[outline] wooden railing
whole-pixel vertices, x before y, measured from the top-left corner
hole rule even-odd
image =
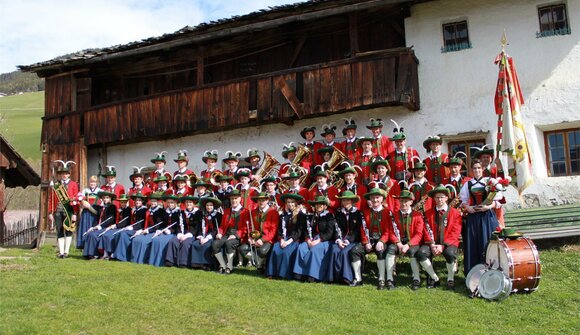
[[[370,53],[358,57],[325,64],[319,64],[214,84],[202,87],[157,95],[99,107],[83,112],[85,145],[125,141],[135,141],[140,139],[215,131],[232,128],[275,122],[291,122],[293,118],[313,117],[333,113],[391,105],[403,105],[412,110],[419,110],[419,89],[417,73],[418,62],[412,50],[404,48]]]

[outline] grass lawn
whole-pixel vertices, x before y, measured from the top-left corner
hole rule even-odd
[[[34,166],[37,166],[33,163],[40,161],[41,157],[40,146],[40,141],[42,122],[41,118],[44,114],[44,92],[35,92],[20,95],[10,96],[0,98],[0,111],[3,121],[0,127],[0,132],[19,153]]]
[[[265,279],[257,276],[254,270],[242,268],[229,276],[208,272],[171,268],[157,268],[149,266],[109,261],[88,261],[81,259],[76,251],[71,258],[63,260],[56,259],[53,247],[46,246],[38,252],[20,249],[10,249],[0,254],[0,334],[192,334],[204,333],[261,334],[265,333],[362,334],[420,334],[464,334],[468,333],[545,334],[580,333],[579,252],[578,246],[541,251],[542,279],[538,292],[513,295],[501,303],[480,299],[468,299],[461,276],[455,293],[442,289],[411,291],[406,285],[410,283],[408,263],[397,266],[402,275],[398,280],[399,287],[393,291],[376,291],[374,279],[366,275],[365,286],[355,288],[339,285],[315,284]],[[435,267],[444,272],[443,260],[438,260]]]

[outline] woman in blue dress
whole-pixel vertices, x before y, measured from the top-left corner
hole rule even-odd
[[[131,262],[141,264],[148,264],[152,238],[155,232],[159,229],[161,229],[165,221],[165,212],[159,200],[163,197],[163,193],[157,192],[150,195],[150,207],[148,211],[148,217],[144,229],[140,231],[136,231],[132,237],[130,258]]]
[[[220,223],[222,219],[222,214],[218,210],[222,204],[219,199],[212,197],[202,197],[200,200],[200,211],[196,215],[194,234],[195,239],[192,244],[191,249],[191,267],[196,268],[201,268],[208,271],[213,264],[212,245]]]
[[[280,200],[285,204],[285,209],[280,216],[280,221],[278,227],[278,242],[274,244],[268,263],[266,270],[266,276],[270,278],[277,277],[275,278],[291,279],[293,276],[293,269],[299,244],[304,241],[304,236],[306,225],[306,214],[300,210],[299,205],[305,200],[301,195],[292,193],[287,193],[280,196]]]
[[[499,224],[493,209],[499,206],[498,200],[503,196],[499,193],[490,201],[486,201],[488,194],[486,187],[490,177],[483,177],[483,168],[480,159],[473,159],[471,165],[473,178],[464,184],[460,192],[460,198],[462,202],[462,206],[467,213],[466,224],[463,233],[464,263],[464,273],[467,274],[475,265],[485,263],[485,254],[488,242],[493,232],[495,231]]]
[[[185,230],[183,218],[178,202],[178,196],[171,194],[163,196],[166,205],[164,223],[160,225],[161,229],[158,229],[154,234],[151,241],[149,260],[149,264],[155,266],[163,266],[165,263],[165,258],[168,245],[171,240],[179,234],[183,234]]]
[[[122,229],[122,231],[116,233],[115,238],[115,248],[112,256],[116,259],[122,261],[129,261],[130,257],[130,248],[132,240],[131,238],[135,233],[140,235],[144,228],[149,216],[148,208],[144,204],[147,200],[147,196],[140,193],[133,194],[129,197],[133,200],[134,206],[131,211],[130,225]]]
[[[332,246],[332,254],[330,266],[331,269],[329,281],[343,282],[349,285],[355,283],[359,286],[363,279],[358,276],[355,282],[352,262],[350,252],[354,246],[361,243],[361,226],[363,219],[363,213],[354,205],[359,202],[360,197],[350,191],[344,191],[337,199],[341,201],[341,207],[336,213],[335,242]]]
[[[101,233],[110,226],[114,225],[116,223],[117,213],[117,207],[111,202],[117,197],[113,192],[100,191],[97,196],[102,200],[102,205],[93,205],[84,208],[89,211],[90,211],[97,216],[98,220],[95,220],[95,225],[87,230],[84,241],[83,256],[88,259],[96,259],[100,257],[102,252],[98,247],[101,237],[102,239]]]
[[[183,210],[181,211],[182,219],[184,226],[184,231],[177,234],[169,243],[165,258],[165,266],[171,267],[172,266],[187,267],[191,264],[190,257],[191,245],[194,236],[193,231],[195,224],[195,218],[199,211],[196,205],[198,202],[198,198],[191,195],[179,196],[179,200],[183,205]]]
[[[84,241],[83,237],[88,230],[93,226],[97,216],[88,210],[83,210],[81,215],[76,234],[76,249],[84,249]],[[98,194],[101,190],[98,186],[99,181],[97,176],[91,176],[89,179],[89,187],[84,189],[81,193],[85,200],[82,202],[85,209],[92,205],[96,204],[98,198]]]
[[[104,251],[103,259],[110,259],[116,247],[115,239],[116,233],[130,225],[131,209],[129,206],[129,197],[125,194],[121,194],[117,200],[119,203],[117,218],[117,223],[108,227],[101,237],[98,248]]]
[[[327,197],[323,196],[318,196],[312,201],[308,202],[314,209],[316,213],[307,219],[306,234],[305,241],[299,245],[298,252],[294,266],[294,274],[310,281],[322,281],[327,282],[330,277],[329,272],[330,256],[332,255],[329,251],[332,239],[335,233],[335,229],[336,221],[333,214],[328,211],[329,201]]]

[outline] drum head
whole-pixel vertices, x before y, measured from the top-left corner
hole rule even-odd
[[[512,283],[506,275],[501,271],[494,269],[490,269],[483,274],[480,279],[479,286],[480,293],[483,298],[490,300],[502,300],[508,297],[511,291],[512,287]]]
[[[506,247],[503,241],[499,240],[491,240],[488,245],[486,252],[486,262],[490,267],[492,269],[497,269],[501,267],[502,270],[509,278],[510,274],[510,266],[512,265],[509,259],[509,255],[507,254]]]
[[[465,281],[467,287],[471,292],[475,292],[480,282],[480,279],[483,274],[487,271],[487,265],[485,264],[478,264],[471,269],[467,275]]]

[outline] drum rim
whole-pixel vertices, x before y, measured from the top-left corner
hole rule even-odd
[[[480,283],[479,287],[480,295],[484,298],[490,300],[503,300],[509,296],[511,292],[513,287],[512,282],[508,276],[502,271],[497,269],[490,269],[484,273],[480,279]],[[503,278],[503,286],[499,292],[494,295],[488,295],[486,291],[482,289],[481,282],[485,283],[486,280],[493,275],[497,275],[498,273],[500,277]]]
[[[479,283],[482,275],[488,270],[488,266],[485,264],[477,264],[469,271],[465,279],[465,283],[468,289],[473,292],[474,291],[479,287]],[[475,273],[480,273],[477,283],[475,283],[473,290],[470,285],[471,280]]]

